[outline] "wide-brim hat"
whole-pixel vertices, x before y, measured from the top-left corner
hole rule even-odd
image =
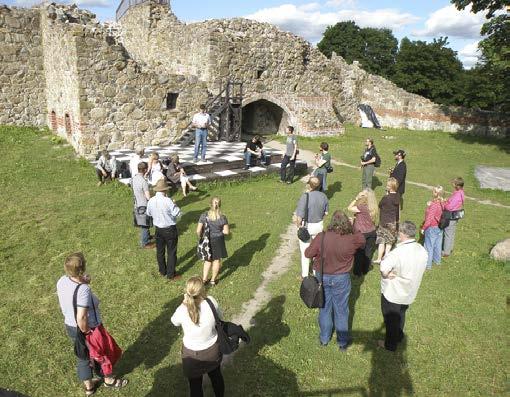
[[[156,192],[163,192],[169,190],[170,188],[167,183],[164,179],[160,179],[156,184],[153,189]]]

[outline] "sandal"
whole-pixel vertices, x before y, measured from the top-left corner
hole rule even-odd
[[[126,379],[119,378],[115,379],[113,383],[107,383],[105,380],[104,385],[104,386],[108,388],[114,388],[119,389],[125,387],[128,383],[129,381]]]
[[[210,280],[209,282],[211,286],[216,286],[218,282],[218,280]]]
[[[211,279],[206,279],[204,280],[203,278],[203,282],[204,286],[209,284],[211,281]]]
[[[85,388],[85,396],[92,396],[97,390],[100,384],[101,380],[99,379],[93,379],[92,382],[93,384],[91,388]]]

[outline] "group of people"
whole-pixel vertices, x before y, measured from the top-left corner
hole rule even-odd
[[[324,307],[319,310],[320,345],[327,345],[331,339],[334,329],[340,350],[345,351],[350,343],[348,324],[349,312],[349,296],[351,288],[351,273],[362,275],[367,274],[372,264],[380,265],[381,283],[381,308],[386,330],[385,340],[378,341],[379,346],[394,352],[404,336],[405,312],[415,299],[425,270],[441,263],[441,257],[448,257],[452,252],[457,222],[463,217],[464,181],[459,177],[452,180],[454,192],[447,200],[443,199],[444,190],[440,185],[432,188],[432,198],[426,205],[425,216],[420,229],[411,221],[400,222],[407,171],[405,160],[406,152],[400,149],[393,152],[396,164],[390,171],[384,195],[378,203],[372,184],[374,168],[380,166],[381,160],[371,139],[366,139],[366,149],[361,157],[362,179],[362,190],[347,207],[351,217],[339,210],[334,212],[328,226],[324,228],[324,221],[329,212],[329,200],[322,190],[327,188],[321,173],[314,173],[308,180],[306,192],[302,194],[297,204],[293,219],[298,228],[307,228],[310,239],[298,241],[301,253],[301,280],[310,275],[311,269],[317,279],[323,279]],[[317,169],[331,158],[317,155]],[[416,238],[418,233],[424,234],[424,245],[420,244]],[[321,143],[321,148],[327,152],[328,146]],[[372,260],[377,246],[377,258]]]
[[[351,217],[339,210],[334,211],[326,228],[324,222],[330,211],[327,191],[327,175],[332,169],[328,143],[322,142],[305,192],[299,199],[293,220],[298,228],[306,228],[310,238],[299,242],[301,257],[301,279],[312,273],[323,280],[324,307],[319,310],[320,346],[328,345],[336,329],[337,343],[341,351],[347,350],[351,341],[348,324],[351,274],[362,275],[368,273],[372,263],[380,265],[381,283],[381,309],[386,329],[385,339],[377,342],[383,348],[394,352],[404,337],[405,313],[415,299],[425,270],[452,252],[456,226],[461,215],[464,198],[462,177],[452,180],[455,191],[447,201],[443,199],[443,188],[438,186],[433,189],[432,198],[427,204],[421,230],[425,239],[425,248],[416,240],[417,226],[409,221],[400,222],[407,169],[404,150],[394,151],[396,166],[390,170],[385,194],[378,203],[372,184],[374,170],[382,164],[372,139],[366,139],[366,149],[361,157],[362,189],[347,207]],[[173,324],[182,328],[184,333],[182,353],[183,371],[189,382],[191,396],[203,396],[202,379],[205,374],[209,376],[216,396],[224,396],[225,388],[221,368],[222,355],[218,347],[215,314],[222,315],[218,302],[206,292],[206,285],[218,285],[222,259],[227,257],[225,238],[230,232],[228,220],[221,210],[221,199],[213,196],[209,210],[200,215],[196,230],[200,257],[204,260],[202,277],[193,277],[186,282],[183,301],[170,319]],[[172,282],[181,278],[176,271],[179,221],[182,209],[168,195],[171,183],[180,184],[185,195],[187,188],[195,190],[179,163],[178,155],[165,168],[156,153],[152,154],[148,164],[142,161],[144,151],[140,147],[131,162],[135,225],[140,227],[140,245],[148,250],[155,247],[159,274]],[[76,343],[81,332],[88,339],[102,324],[99,299],[91,292],[90,278],[85,271],[85,259],[82,253],[73,253],[66,258],[64,268],[66,274],[57,282],[57,291],[68,335]],[[114,360],[110,361],[106,351],[104,361],[110,365],[98,365],[97,361],[78,358],[77,365],[78,377],[84,382],[86,396],[93,394],[101,382],[107,387],[120,388],[126,386],[128,380],[115,377],[113,371]],[[281,167],[280,182],[292,184],[296,159],[299,152],[294,128],[289,126],[287,130],[286,147]],[[210,123],[203,108],[201,113],[192,120],[197,132],[195,156],[205,160],[207,129]],[[101,157],[96,168],[101,183],[116,176],[115,163],[105,151]],[[253,156],[264,160],[265,153],[259,137],[255,137],[247,145],[245,153],[246,167],[250,167]],[[444,210],[450,212],[449,225],[441,225]],[[153,238],[150,233],[151,226],[155,229]],[[377,247],[377,259],[372,259]],[[101,377],[93,378],[94,371]],[[199,246],[206,240],[206,247]]]

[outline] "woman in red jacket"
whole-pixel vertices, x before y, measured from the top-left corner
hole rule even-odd
[[[424,242],[424,246],[428,254],[427,269],[432,269],[432,263],[439,265],[441,262],[441,252],[443,236],[443,232],[439,227],[439,223],[443,209],[443,186],[435,186],[432,191],[433,199],[427,203],[427,207],[425,213],[425,219],[423,223],[421,233],[424,234],[425,241]]]

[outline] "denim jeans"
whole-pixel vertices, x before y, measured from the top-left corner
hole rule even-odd
[[[207,142],[208,130],[206,129],[196,129],[195,134],[194,160],[197,160],[199,156],[200,152],[201,154],[201,160],[205,160],[207,146]]]
[[[142,247],[145,247],[148,243],[149,245],[150,235],[150,229],[146,227],[140,227],[140,243]]]
[[[250,152],[248,151],[247,151],[244,153],[244,157],[246,166],[250,166],[252,157],[260,158],[262,163],[263,162],[265,161],[265,155],[264,151],[261,152],[261,156],[259,157],[258,157]]]
[[[293,182],[295,171],[296,159],[291,160],[291,157],[287,155],[284,155],[281,165],[280,176],[282,182],[287,182],[285,181]],[[289,165],[289,171],[287,174],[287,165]]]
[[[427,251],[428,255],[427,267],[429,270],[432,266],[432,262],[438,265],[441,263],[441,251],[443,236],[443,231],[436,226],[434,227],[430,227],[425,230],[424,237],[424,246]]]
[[[314,177],[315,175],[321,182],[321,190],[322,192],[326,192],[327,182],[327,171],[321,169],[321,170],[314,173]]]
[[[337,342],[340,347],[348,345],[350,341],[348,326],[349,312],[349,296],[351,289],[351,282],[350,273],[341,273],[343,274],[331,275],[325,274],[323,277],[323,284],[325,296],[325,307],[320,309],[318,318],[320,330],[320,342],[326,345],[330,340],[333,333],[333,325],[337,335]],[[320,274],[317,272],[317,278],[320,279]]]
[[[93,371],[98,375],[102,376],[101,370],[101,366],[97,362],[93,361],[93,369],[90,365],[90,360],[84,360],[75,356],[77,361],[76,362],[76,369],[78,377],[81,381],[85,381],[93,379]],[[77,327],[73,327],[65,324],[66,331],[74,346],[74,343],[77,336]]]

